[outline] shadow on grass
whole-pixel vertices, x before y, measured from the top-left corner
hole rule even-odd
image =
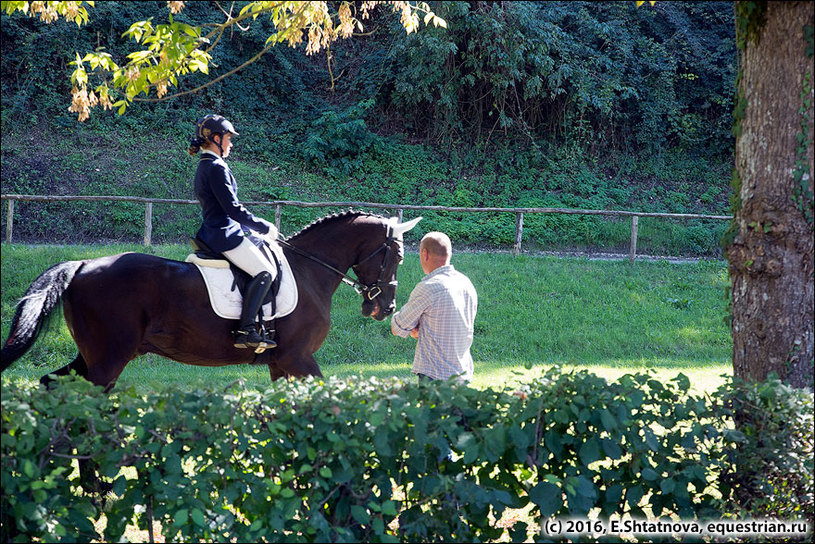
[[[608,360],[591,364],[582,364],[573,360],[568,360],[526,363],[514,360],[488,361],[476,361],[474,377],[470,386],[480,389],[491,388],[495,390],[517,387],[541,377],[547,369],[557,365],[568,372],[586,370],[611,382],[628,373],[650,373],[662,381],[671,380],[681,373],[690,379],[692,390],[697,393],[713,393],[725,380],[725,376],[732,376],[732,367],[730,361],[710,361],[704,362],[665,358],[666,359]],[[224,389],[241,379],[249,389],[264,390],[271,382],[267,366],[241,365],[218,367],[204,367],[182,364],[155,356],[146,356],[131,362],[125,369],[117,383],[117,388],[133,388],[142,393],[157,391],[173,386],[192,389],[197,388],[215,390]],[[321,369],[325,377],[355,378],[361,380],[398,378],[404,381],[417,380],[411,372],[411,361],[392,362],[331,364],[323,365]],[[35,382],[45,373],[53,369],[44,367],[34,368],[27,365],[7,369],[2,379],[20,380],[24,382]]]

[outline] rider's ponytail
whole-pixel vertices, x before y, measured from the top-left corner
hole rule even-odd
[[[188,149],[188,153],[193,156],[198,153],[203,142],[200,138],[194,136],[190,141],[190,145]]]

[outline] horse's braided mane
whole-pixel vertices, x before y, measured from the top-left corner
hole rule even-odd
[[[378,218],[387,220],[383,215],[376,214],[351,210],[345,210],[347,211],[340,212],[325,216],[314,221],[296,233],[286,238],[286,242],[291,242],[316,227],[333,222],[342,220],[351,217],[360,217],[365,216]]]

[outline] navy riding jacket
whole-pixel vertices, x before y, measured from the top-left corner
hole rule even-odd
[[[270,231],[269,222],[252,214],[238,201],[236,180],[223,158],[204,152],[201,156],[194,180],[195,194],[202,207],[203,224],[196,235],[214,251],[223,252],[233,249],[240,244],[244,235],[243,227],[254,230],[261,234],[266,234]]]

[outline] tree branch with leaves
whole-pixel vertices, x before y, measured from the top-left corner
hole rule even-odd
[[[305,42],[305,54],[310,55],[330,46],[336,40],[350,37],[363,30],[362,21],[368,19],[372,11],[382,5],[390,6],[393,13],[399,13],[400,22],[408,34],[419,30],[421,14],[425,25],[446,26],[446,22],[433,13],[426,2],[386,1],[364,1],[357,10],[353,2],[342,1],[334,12],[327,1],[250,1],[233,17],[234,4],[228,11],[221,9],[223,20],[196,26],[175,21],[173,16],[183,11],[185,1],[167,1],[168,24],[156,24],[150,19],[133,23],[123,36],[139,44],[142,49],[129,54],[125,64],[118,64],[109,53],[99,50],[82,55],[78,53],[70,64],[75,67],[71,76],[72,100],[69,111],[76,113],[80,122],[89,119],[91,108],[115,109],[121,114],[135,101],[160,101],[196,92],[234,74],[259,59],[273,47],[284,42],[294,48]],[[197,72],[209,75],[213,52],[227,29],[248,30],[250,23],[262,16],[268,17],[276,30],[267,39],[264,48],[246,62],[193,89],[171,93],[170,88],[178,89],[181,78]],[[93,8],[95,2],[69,1],[2,1],[0,8],[9,15],[18,12],[50,24],[62,18],[81,26],[89,21],[88,7]]]

